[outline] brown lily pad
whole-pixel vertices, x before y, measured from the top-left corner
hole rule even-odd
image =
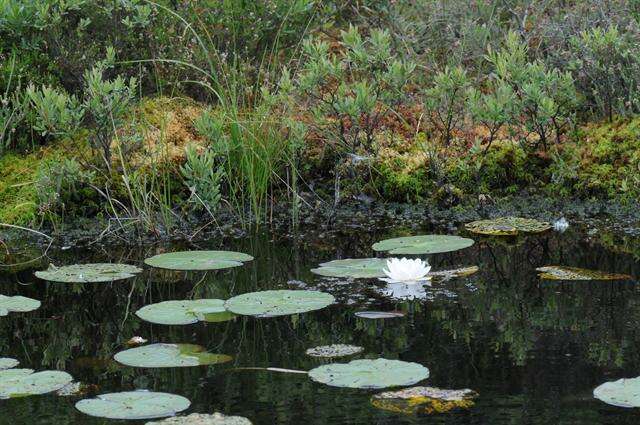
[[[624,274],[618,274],[580,268],[559,266],[546,266],[535,269],[539,272],[539,278],[546,280],[557,280],[580,281],[589,281],[594,280],[598,281],[621,280],[633,280],[632,276]]]
[[[473,400],[478,397],[478,393],[470,389],[454,390],[418,386],[396,391],[385,392],[374,395],[371,400],[372,405],[378,408],[398,413],[409,414],[435,414],[448,412],[455,409],[467,409],[475,405]]]
[[[527,234],[532,234],[541,233],[549,230],[553,227],[550,223],[521,217],[499,217],[499,218],[475,221],[465,225],[465,228],[472,233],[491,236],[514,236],[522,233]]]

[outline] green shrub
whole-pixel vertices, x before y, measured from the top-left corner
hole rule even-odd
[[[446,67],[444,71],[437,74],[434,79],[433,85],[425,93],[425,108],[427,113],[427,117],[431,120],[435,130],[440,134],[440,140],[445,147],[450,145],[455,132],[464,119],[466,104],[466,92],[470,83],[465,70],[460,67],[451,68]]]
[[[215,151],[208,149],[199,153],[193,145],[186,148],[186,159],[184,164],[180,168],[183,179],[191,194],[189,201],[197,209],[205,209],[211,216],[216,211],[221,200],[221,184],[225,174],[224,168],[221,165],[217,164]]]
[[[35,111],[35,116],[33,120],[33,128],[43,136],[62,137],[69,137],[77,130],[83,117],[84,111],[81,107],[80,103],[76,97],[51,87],[43,86],[37,90],[32,84],[27,88],[26,93],[30,101],[31,108]]]

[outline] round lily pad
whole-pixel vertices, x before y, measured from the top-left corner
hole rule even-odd
[[[316,347],[306,350],[306,354],[313,357],[319,357],[328,358],[348,356],[356,354],[365,351],[363,347],[351,345],[341,344],[335,344],[331,345],[323,346]]]
[[[307,312],[324,308],[333,303],[335,299],[332,295],[318,291],[296,290],[269,290],[244,294],[231,298],[225,303],[225,307],[230,311],[237,314],[259,317],[271,317],[301,313]]]
[[[0,316],[5,316],[12,312],[28,312],[33,311],[37,309],[41,306],[41,302],[37,300],[21,296],[8,296],[0,295]]]
[[[451,235],[422,235],[416,236],[402,237],[384,240],[376,243],[371,247],[376,251],[387,251],[391,254],[397,255],[402,254],[434,254],[455,251],[470,247],[474,244],[474,240]]]
[[[15,367],[19,365],[19,361],[15,359],[11,358],[0,358],[0,370],[10,369]]]
[[[144,425],[162,424],[167,425],[252,425],[251,421],[246,418],[238,416],[227,416],[220,413],[215,413],[211,415],[207,414],[202,414],[195,413],[185,416],[179,416],[165,419],[160,421],[148,422]]]
[[[407,362],[398,360],[376,359],[377,360],[362,359],[352,361],[348,363],[337,363],[320,366],[311,370],[308,374],[312,380],[332,386],[340,387],[373,389],[397,386],[405,386],[414,384],[429,377],[429,369],[417,363]]]
[[[45,271],[41,271],[35,272],[35,276],[41,279],[49,281],[67,283],[94,283],[109,282],[131,278],[143,270],[133,265],[113,263],[95,263],[93,264],[80,264],[58,267],[52,265]]]
[[[150,419],[171,416],[188,408],[191,404],[189,400],[184,397],[172,394],[158,392],[138,391],[112,393],[100,395],[92,399],[85,399],[76,403],[75,407],[81,412],[91,416],[112,419],[125,419],[129,420],[140,419]]]
[[[198,345],[188,344],[169,344],[159,343],[128,349],[115,354],[114,359],[120,363],[131,367],[154,368],[188,367],[223,363],[232,360],[232,357],[224,354],[214,354],[206,352],[204,348]]]
[[[465,228],[472,233],[491,236],[514,236],[520,233],[528,233],[532,234],[545,232],[553,227],[550,223],[527,218],[515,217],[499,217],[499,218],[475,221],[465,225]]]
[[[579,268],[559,266],[546,266],[535,269],[539,272],[539,278],[547,280],[559,280],[580,281],[601,280],[599,281],[612,280],[630,280],[634,279],[630,275],[609,273],[598,271]]]
[[[628,379],[620,379],[616,381],[606,382],[594,389],[593,393],[594,397],[608,404],[619,407],[632,408],[640,407],[640,377]]]
[[[145,259],[146,264],[153,267],[174,270],[182,270],[187,271],[191,270],[198,271],[223,269],[242,266],[244,262],[253,260],[253,257],[244,253],[229,251],[181,251],[161,254]]]
[[[383,270],[386,266],[387,260],[379,258],[364,258],[362,259],[347,259],[335,260],[328,262],[322,263],[319,268],[312,269],[311,271],[316,274],[327,277],[350,278],[379,278],[385,276]]]
[[[457,269],[441,271],[432,272],[427,275],[434,279],[445,280],[450,280],[456,278],[460,278],[467,277],[476,273],[480,270],[477,266],[470,266]]]
[[[474,399],[479,396],[476,392],[469,389],[457,390],[452,390],[429,387],[413,387],[397,391],[380,393],[373,396],[371,400],[372,405],[378,408],[398,413],[411,414],[431,414],[444,413],[456,409],[467,409],[474,405]]]
[[[0,371],[0,399],[20,397],[44,394],[55,391],[70,383],[73,379],[68,373],[60,371],[43,371],[35,373],[32,369],[8,369]]]
[[[153,323],[167,325],[185,325],[197,323],[199,321],[217,322],[232,319],[234,315],[226,311],[223,300],[215,299],[201,299],[199,300],[171,300],[145,306],[136,312],[137,316],[146,321]]]
[[[397,318],[404,317],[404,314],[400,312],[395,312],[373,311],[361,311],[355,313],[355,316],[362,318],[369,319],[380,319]]]

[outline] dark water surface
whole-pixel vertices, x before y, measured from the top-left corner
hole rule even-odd
[[[144,389],[180,394],[192,400],[191,412],[243,415],[259,424],[640,424],[639,409],[616,408],[593,398],[592,390],[604,381],[640,376],[640,287],[632,282],[540,282],[534,268],[554,264],[585,267],[640,276],[640,263],[629,254],[616,253],[588,240],[574,229],[563,235],[552,233],[511,242],[480,240],[471,249],[429,257],[434,271],[478,264],[481,271],[474,276],[433,285],[426,300],[400,301],[386,298],[375,289],[385,286],[382,282],[332,280],[318,277],[308,271],[324,260],[373,256],[371,244],[382,238],[409,233],[398,229],[375,233],[358,229],[322,236],[283,237],[266,233],[242,239],[204,243],[190,249],[228,249],[250,253],[257,259],[241,268],[202,274],[147,269],[137,278],[110,284],[63,284],[38,281],[29,269],[0,275],[0,294],[29,296],[43,301],[40,309],[30,313],[13,313],[0,319],[0,356],[19,359],[23,368],[65,370],[77,380],[99,386],[99,393]],[[454,389],[471,388],[481,395],[470,410],[431,416],[408,416],[375,409],[369,399],[376,391],[342,389],[314,383],[305,375],[232,369],[256,366],[308,370],[326,361],[305,356],[306,348],[335,343],[348,343],[365,347],[365,353],[354,358],[387,358],[418,362],[430,368],[431,378],[420,384]],[[132,313],[145,305],[165,300],[192,298],[227,298],[242,293],[273,288],[318,289],[333,293],[339,302],[323,310],[293,316],[262,319],[239,317],[233,321],[182,326],[162,326],[145,323]],[[233,361],[222,365],[168,369],[142,369],[120,366],[111,359],[134,334],[155,342],[200,344],[212,352],[233,355]],[[78,398],[47,395],[0,401],[0,425],[130,423],[88,417],[73,409]],[[134,248],[117,247],[49,252],[50,261],[57,265],[90,262],[123,262],[141,265],[144,258],[162,251],[184,249],[186,245]],[[406,313],[405,318],[382,320],[359,319],[353,313],[362,310],[398,310]]]

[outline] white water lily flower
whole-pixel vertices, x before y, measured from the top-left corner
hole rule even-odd
[[[563,233],[568,229],[569,225],[568,221],[563,216],[562,218],[553,223],[554,230],[560,233]]]
[[[387,277],[380,280],[390,283],[399,283],[397,282],[408,283],[425,282],[430,280],[428,274],[431,268],[428,263],[420,259],[410,259],[404,258],[400,259],[396,258],[387,260],[387,268],[383,269],[383,271]]]
[[[129,341],[128,340],[126,344],[130,346],[133,346],[145,344],[147,341],[147,340],[139,336],[134,336]]]

